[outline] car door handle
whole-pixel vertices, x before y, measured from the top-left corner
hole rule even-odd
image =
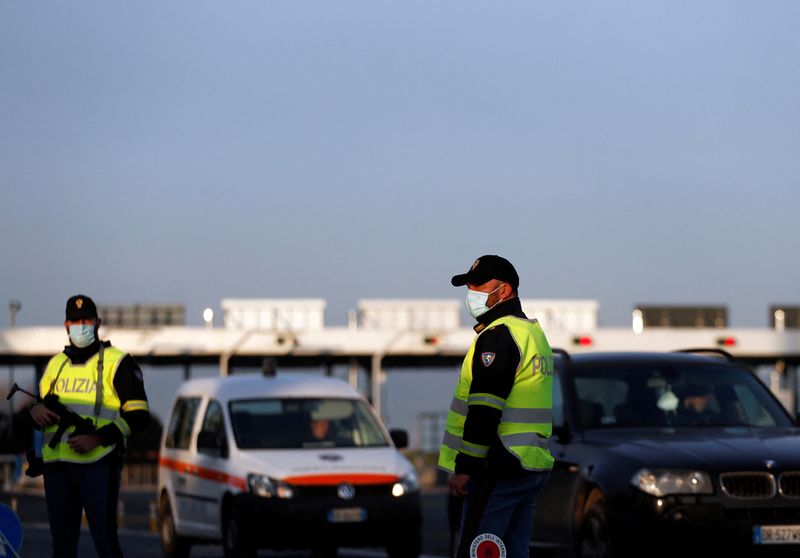
[[[177,481],[179,485],[184,486],[186,485],[187,480],[184,476],[180,475],[177,477]]]

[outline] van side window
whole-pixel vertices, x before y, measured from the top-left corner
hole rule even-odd
[[[212,399],[209,403],[204,417],[201,429],[201,435],[213,435],[215,440],[213,448],[217,448],[215,452],[209,452],[217,455],[221,449],[223,453],[227,454],[227,442],[225,432],[223,411],[222,407],[218,401]],[[205,445],[198,439],[198,452],[209,453]]]
[[[189,449],[192,429],[200,402],[200,398],[192,397],[194,398],[181,398],[177,400],[173,411],[169,426],[165,446],[168,448],[181,449]]]

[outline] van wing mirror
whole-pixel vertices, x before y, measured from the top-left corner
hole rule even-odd
[[[399,449],[403,449],[408,447],[408,435],[407,431],[400,429],[394,429],[390,431],[390,436],[395,446]]]

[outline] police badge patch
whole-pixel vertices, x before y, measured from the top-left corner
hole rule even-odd
[[[482,364],[483,362],[484,367],[486,367],[490,366],[493,362],[495,358],[495,353],[489,352],[484,352],[481,356]]]

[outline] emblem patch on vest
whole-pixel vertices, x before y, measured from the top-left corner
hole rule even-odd
[[[481,360],[485,368],[491,365],[495,359],[495,353],[489,352],[484,352],[481,356]]]

